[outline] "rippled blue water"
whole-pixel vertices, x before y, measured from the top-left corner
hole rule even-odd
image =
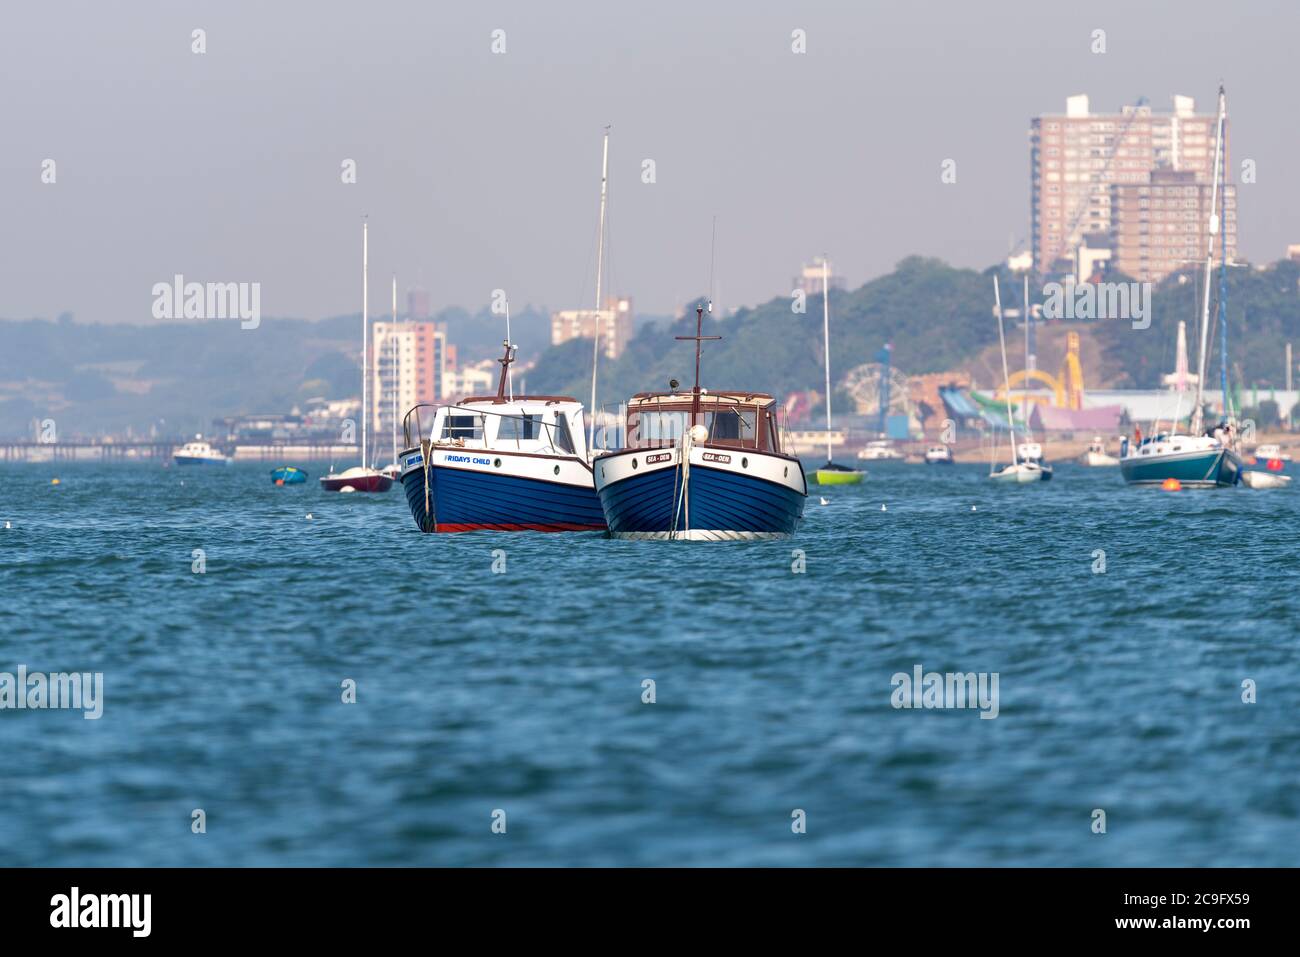
[[[1294,490],[1165,492],[1125,488],[1115,471],[1059,465],[1055,481],[1032,487],[994,488],[975,465],[944,469],[881,463],[862,486],[813,490],[802,531],[791,541],[758,543],[620,543],[592,535],[420,535],[399,494],[331,496],[309,486],[274,489],[264,467],[165,469],[150,465],[4,465],[0,481],[0,671],[103,671],[105,706],[97,722],[70,711],[0,711],[0,864],[538,864],[1229,865],[1296,864],[1300,755]],[[892,674],[923,669],[999,673],[1000,716],[982,720],[974,710],[898,710],[890,706]],[[807,834],[791,833],[792,810],[807,812]],[[1241,682],[1257,682],[1258,704],[1242,703]],[[207,834],[191,833],[193,809],[205,809]],[[1091,832],[1093,809],[1106,810],[1107,834]],[[357,681],[357,703],[342,703],[341,681]],[[491,833],[493,809],[506,811],[506,834]],[[656,681],[656,704],[641,703],[645,678]],[[806,553],[806,573],[792,573],[793,550]],[[206,552],[206,573],[192,572],[194,549]],[[505,573],[493,574],[494,549],[505,550]]]

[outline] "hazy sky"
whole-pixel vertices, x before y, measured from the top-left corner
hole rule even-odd
[[[1062,110],[1067,94],[1089,92],[1094,109],[1112,110],[1145,94],[1159,110],[1179,91],[1208,111],[1220,77],[1228,87],[1235,161],[1254,158],[1259,180],[1239,190],[1241,253],[1254,261],[1274,260],[1300,235],[1294,69],[1300,10],[1293,2],[1008,3],[627,2],[48,2],[7,3],[0,34],[0,317],[75,313],[80,321],[151,321],[152,285],[181,272],[187,280],[262,283],[262,314],[322,317],[358,309],[360,216],[371,217],[371,311],[387,309],[389,276],[430,289],[433,305],[483,306],[502,287],[516,305],[587,306],[592,298],[601,129],[611,123],[610,274],[614,291],[634,296],[641,312],[668,312],[709,283],[711,219],[718,215],[716,299],[727,308],[786,294],[800,263],[825,250],[854,286],[914,252],[982,268],[1028,234],[1028,122],[1035,113]],[[957,184],[939,182],[945,158],[957,160]],[[358,184],[341,183],[341,163],[356,160]],[[1092,30],[1105,29],[1107,53],[1090,53]],[[790,52],[795,28],[807,31],[807,54]],[[191,53],[193,29],[206,30],[207,53]],[[46,158],[57,161],[57,183],[40,182]],[[657,183],[640,182],[645,158],[656,161]],[[494,29],[505,30],[506,54],[490,52]]]

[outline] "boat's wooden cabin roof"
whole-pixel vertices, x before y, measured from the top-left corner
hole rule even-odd
[[[675,411],[692,409],[693,395],[689,392],[644,392],[635,394],[628,402],[628,412],[649,406],[659,409]],[[703,391],[700,396],[701,409],[711,406],[750,405],[764,407],[775,404],[774,396],[765,393],[723,390],[724,391]]]

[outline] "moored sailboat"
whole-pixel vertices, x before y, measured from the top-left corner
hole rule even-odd
[[[367,465],[368,443],[367,403],[369,371],[368,356],[369,329],[368,316],[368,223],[363,222],[363,254],[362,365],[362,394],[361,417],[362,421],[361,466],[347,469],[340,473],[331,472],[319,479],[321,490],[333,492],[364,492],[368,493],[387,492],[391,487],[393,478]]]
[[[824,255],[822,260],[823,282],[824,366],[825,378],[825,405],[827,462],[816,470],[815,475],[819,485],[836,485],[860,483],[865,475],[864,471],[833,462],[832,453],[831,424],[831,392],[829,330],[829,275],[828,258]]]
[[[1241,480],[1243,461],[1236,449],[1238,442],[1237,430],[1225,404],[1225,421],[1212,430],[1203,429],[1203,385],[1207,369],[1210,289],[1216,238],[1222,227],[1219,210],[1221,200],[1220,173],[1223,168],[1223,137],[1226,118],[1226,95],[1221,85],[1219,91],[1217,128],[1201,322],[1195,402],[1192,414],[1190,434],[1178,434],[1177,415],[1169,433],[1156,431],[1144,439],[1139,433],[1131,443],[1126,437],[1121,446],[1120,469],[1127,484],[1164,486],[1168,482],[1176,482],[1181,487],[1232,487]],[[1226,290],[1221,288],[1220,301],[1222,310]]]
[[[999,470],[994,470],[991,462],[989,479],[1003,483],[1012,484],[1024,484],[1044,480],[1042,469],[1036,462],[1030,460],[1022,461],[1018,458],[1010,396],[1009,376],[999,282],[994,275],[995,297],[1002,361],[1004,368],[1004,392],[1006,403],[1008,433],[1012,462]]]
[[[1045,461],[1043,449],[1041,443],[1028,438],[1023,442],[1019,443],[1017,447],[1018,456],[1021,461],[1034,464],[1039,468],[1041,480],[1050,480],[1053,473],[1052,466]]]

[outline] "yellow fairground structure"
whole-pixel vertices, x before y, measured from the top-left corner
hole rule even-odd
[[[995,399],[1003,399],[1008,391],[1015,393],[1017,385],[1024,386],[1029,380],[1038,381],[1053,391],[1053,407],[1077,410],[1082,408],[1084,389],[1084,381],[1079,355],[1080,340],[1077,332],[1067,332],[1067,351],[1056,378],[1041,370],[1021,370],[1011,374],[1008,380],[1008,389],[998,389],[994,395]],[[1038,400],[1034,397],[1025,395],[1025,402],[1030,405]]]

